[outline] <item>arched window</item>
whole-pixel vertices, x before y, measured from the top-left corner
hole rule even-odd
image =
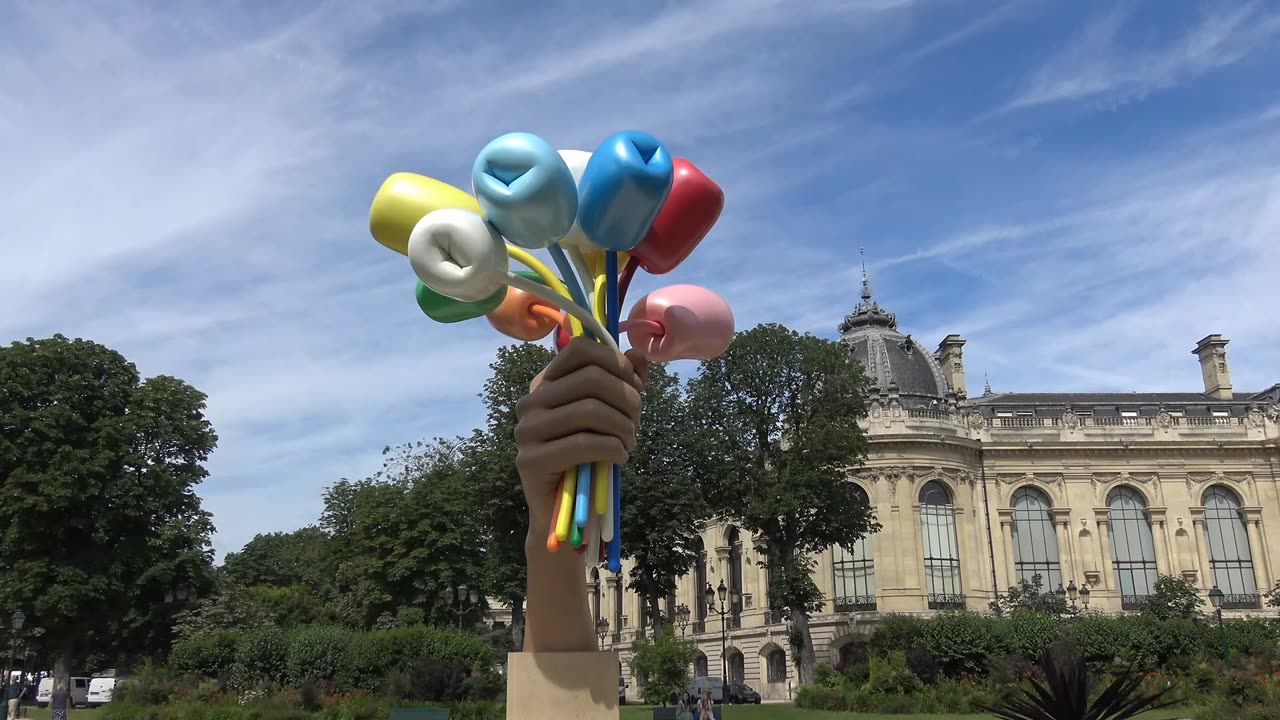
[[[1108,495],[1109,520],[1111,535],[1112,559],[1124,609],[1139,609],[1145,597],[1152,594],[1158,575],[1151,525],[1146,513],[1146,502],[1136,490],[1126,486],[1117,486]]]
[[[707,585],[707,556],[702,538],[698,537],[696,543],[698,555],[695,574],[694,596],[695,600],[694,604],[696,609],[694,629],[694,633],[706,632],[705,623],[709,612],[703,596],[703,590]]]
[[[743,683],[745,675],[745,663],[743,654],[739,651],[731,649],[728,657],[729,675],[728,680],[732,683]]]
[[[699,652],[694,661],[694,677],[707,677],[709,673],[708,668],[708,659],[706,655],[700,652]]]
[[[1048,497],[1040,490],[1030,487],[1021,487],[1012,496],[1012,537],[1014,549],[1016,579],[1031,582],[1036,575],[1040,577],[1042,590],[1052,593],[1062,582],[1059,555],[1055,529],[1050,512],[1051,505]]]
[[[876,588],[872,537],[868,535],[858,540],[849,548],[839,545],[833,546],[834,589],[835,593],[835,612],[875,611],[876,607]],[[868,495],[863,488],[855,484],[849,484],[849,488],[856,501],[866,505],[870,504]]]
[[[1259,607],[1259,596],[1245,521],[1240,510],[1241,504],[1238,496],[1228,488],[1215,484],[1207,490],[1203,497],[1204,515],[1204,525],[1213,582],[1224,594],[1223,607],[1229,609],[1250,609]]]
[[[778,683],[785,682],[787,677],[786,656],[784,651],[780,648],[776,648],[766,655],[767,675],[767,682],[772,683]]]
[[[961,583],[959,550],[955,510],[950,493],[945,485],[937,481],[929,481],[921,489],[919,494],[924,567],[929,609],[963,609],[965,604]]]
[[[742,555],[743,549],[739,530],[735,527],[730,527],[727,538],[729,546],[729,586],[731,597],[742,598],[743,588],[743,559]],[[742,609],[741,604],[735,604],[730,610],[729,627],[735,629],[741,627],[741,615]]]

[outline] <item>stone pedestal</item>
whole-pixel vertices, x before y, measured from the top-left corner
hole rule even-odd
[[[617,652],[577,652],[573,653],[509,653],[507,671],[506,720],[618,720],[619,658]]]

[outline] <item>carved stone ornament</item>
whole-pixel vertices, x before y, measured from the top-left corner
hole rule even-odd
[[[880,404],[877,402],[872,402],[869,412],[870,419],[878,419],[881,415],[882,410]]]
[[[910,483],[921,483],[935,479],[945,480],[955,487],[968,484],[971,488],[976,485],[976,476],[967,470],[924,466],[880,466],[860,468],[850,473],[851,479],[872,483],[884,480],[889,486],[892,499],[896,500],[897,485],[900,480]]]
[[[1074,430],[1078,428],[1080,424],[1079,418],[1073,411],[1071,407],[1067,407],[1062,416],[1062,422],[1064,426],[1071,430]]]
[[[1280,403],[1272,403],[1267,414],[1271,421],[1276,423],[1280,423]]]
[[[1248,426],[1256,429],[1264,427],[1265,418],[1261,409],[1256,404],[1249,409],[1246,419]]]
[[[974,430],[982,429],[986,424],[985,419],[979,412],[971,411],[966,416],[966,422],[969,427]]]
[[[1220,471],[1209,473],[1188,473],[1186,477],[1186,483],[1189,495],[1194,499],[1198,499],[1204,487],[1215,484],[1222,484],[1226,486],[1239,488],[1247,486],[1256,492],[1254,481],[1252,473],[1224,473]]]
[[[1173,424],[1173,417],[1168,411],[1163,408],[1160,408],[1155,417],[1155,421],[1158,427],[1164,430],[1169,430]]]

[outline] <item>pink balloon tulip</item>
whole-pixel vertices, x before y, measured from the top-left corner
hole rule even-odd
[[[735,327],[733,314],[728,304],[717,294],[703,287],[691,285],[673,285],[656,290],[638,300],[629,313],[627,334],[631,344],[650,360],[661,362],[683,359],[708,360],[717,357],[727,349],[733,337]]]

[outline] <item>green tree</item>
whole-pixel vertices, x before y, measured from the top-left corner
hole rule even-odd
[[[686,688],[690,678],[690,668],[697,653],[694,643],[677,638],[672,629],[668,628],[651,639],[639,638],[633,642],[632,671],[642,689],[642,697],[647,704],[666,706]]]
[[[1273,588],[1264,595],[1268,607],[1275,608],[1280,608],[1280,581],[1277,581]]]
[[[815,659],[807,615],[821,607],[822,595],[811,579],[815,554],[835,544],[850,546],[860,538],[879,529],[868,506],[856,499],[847,482],[846,473],[866,456],[867,438],[857,422],[865,416],[868,381],[840,344],[797,332],[775,324],[766,324],[738,334],[724,355],[702,363],[700,376],[689,383],[689,414],[697,426],[698,476],[713,492],[724,513],[767,540],[766,566],[770,577],[770,602],[774,608],[789,610],[793,626],[793,651],[802,683],[813,683]]]
[[[484,585],[491,597],[511,608],[511,642],[517,652],[523,646],[524,604],[527,583],[525,553],[525,542],[528,530],[528,510],[515,464],[517,451],[514,436],[516,422],[515,407],[520,398],[528,393],[532,380],[554,357],[552,351],[541,345],[527,343],[499,348],[490,367],[492,373],[480,394],[487,411],[486,428],[475,432],[466,442],[462,453],[482,534],[484,555]]]
[[[340,553],[336,581],[340,595],[340,608],[349,623],[361,628],[370,628],[384,612],[393,618],[403,607],[418,607],[438,622],[452,622],[446,590],[459,584],[478,588],[484,549],[475,547],[480,528],[455,441],[434,440],[386,449],[384,467],[371,478],[356,482],[340,481],[326,493],[324,523]]]
[[[702,524],[709,514],[706,498],[694,474],[690,438],[692,427],[678,376],[659,363],[649,366],[648,382],[642,394],[641,420],[637,430],[636,446],[623,470],[622,539],[621,547],[624,557],[631,558],[630,585],[645,600],[655,636],[660,635],[662,624],[660,600],[675,592],[677,581],[698,559],[698,540]]]
[[[1194,584],[1178,576],[1160,575],[1154,585],[1152,593],[1143,600],[1141,612],[1161,620],[1174,618],[1185,619],[1198,619],[1201,615],[1201,607],[1205,604]]]
[[[174,605],[164,602],[165,592],[180,584],[206,593],[211,583],[211,522],[193,488],[208,475],[203,465],[216,444],[216,435],[204,415],[205,395],[180,380],[165,375],[142,380],[135,366],[117,352],[90,341],[59,336],[14,343],[0,350],[0,528],[0,607],[23,608],[53,661],[55,674],[66,677],[76,653],[115,655],[155,652],[167,648]]]
[[[990,604],[991,610],[998,615],[1009,615],[1020,610],[1034,611],[1056,618],[1061,618],[1075,612],[1068,602],[1065,595],[1059,596],[1054,592],[1044,590],[1042,575],[1035,574],[1030,581],[1022,577],[1015,586],[1011,587],[1007,593],[1000,596]]]
[[[336,568],[327,533],[315,526],[308,526],[292,532],[276,532],[257,535],[238,552],[229,554],[224,558],[223,567],[228,577],[245,586],[273,586],[278,587],[303,586],[318,594],[328,597],[332,591],[332,578]]]

